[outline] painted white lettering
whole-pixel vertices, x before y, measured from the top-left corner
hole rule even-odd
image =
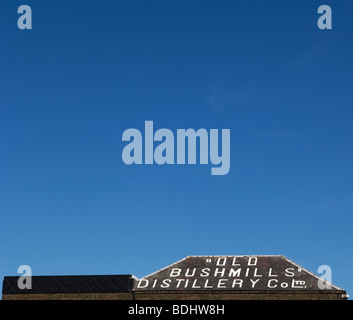
[[[277,286],[278,280],[276,279],[270,279],[268,282],[267,287],[270,288],[276,288]],[[276,284],[271,284],[274,283]]]
[[[164,288],[168,288],[170,286],[171,280],[172,279],[164,279],[162,282],[161,287]]]
[[[201,271],[201,272],[200,276],[203,277],[208,277],[209,276],[210,268],[203,268]]]
[[[251,279],[250,280],[252,283],[252,288],[254,288],[256,284],[260,279],[255,280]]]
[[[288,277],[293,277],[295,275],[294,270],[294,268],[286,268],[285,271],[285,276]]]
[[[253,266],[257,265],[257,257],[249,257],[248,264],[248,266]]]
[[[149,282],[149,280],[145,279],[140,279],[137,286],[139,288],[146,288],[148,286]]]
[[[170,277],[175,277],[180,276],[182,269],[178,268],[172,268],[170,275]]]
[[[241,279],[234,279],[232,284],[232,288],[233,288],[237,285],[240,289],[241,288],[243,284],[243,280]]]
[[[278,275],[277,274],[273,274],[272,272],[272,268],[270,268],[269,271],[269,277],[277,277]]]
[[[217,288],[226,288],[226,282],[229,280],[227,279],[219,279],[218,283]]]
[[[219,277],[223,277],[225,273],[226,269],[225,268],[221,268],[219,271],[219,268],[216,268],[214,273],[214,277],[221,276]]]
[[[231,268],[229,272],[228,277],[239,277],[241,272],[241,268],[239,268],[235,270],[233,269],[235,268]]]

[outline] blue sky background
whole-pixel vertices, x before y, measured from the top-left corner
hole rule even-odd
[[[353,104],[353,2],[344,0],[265,1],[261,0],[217,1],[87,1],[1,0],[0,13],[0,277],[16,274],[19,265],[26,264],[32,267],[33,275],[132,274],[142,277],[188,255],[282,254],[313,272],[322,264],[330,265],[333,271],[333,283],[353,294],[353,234]],[[144,129],[144,120],[153,120],[155,128],[231,129],[231,170],[227,176],[211,176],[211,165],[153,165],[127,166],[122,161],[122,132],[129,128]],[[22,31],[17,28],[17,7],[23,4],[31,5],[33,13],[33,30]],[[333,12],[333,30],[319,30],[317,8],[323,4],[331,5]]]

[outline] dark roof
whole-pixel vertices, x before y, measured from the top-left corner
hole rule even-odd
[[[32,288],[21,290],[18,286],[19,277],[4,277],[2,294],[45,293],[105,293],[158,290],[166,291],[171,290],[218,290],[245,291],[249,290],[284,291],[288,290],[325,292],[330,291],[346,292],[342,289],[328,282],[329,287],[320,288],[321,281],[320,277],[298,265],[282,255],[262,255],[256,256],[248,255],[240,256],[189,256],[140,279],[132,275],[65,276],[32,276]]]
[[[8,276],[4,277],[2,292],[4,294],[37,293],[98,293],[121,292],[131,291],[134,285],[135,277],[132,275],[96,275],[92,276],[88,275],[82,276],[32,276],[32,289],[20,289],[17,284],[20,277],[16,276]]]
[[[135,291],[158,290],[230,290],[234,291],[249,290],[262,290],[283,291],[287,290],[312,291],[345,291],[330,283],[330,288],[320,288],[322,280],[318,276],[296,264],[287,258],[281,255],[262,255],[256,256],[244,255],[242,256],[189,256],[155,272],[137,281],[135,287]]]

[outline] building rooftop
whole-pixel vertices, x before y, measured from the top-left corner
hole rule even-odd
[[[122,292],[126,292],[131,291],[134,285],[134,279],[137,279],[132,275],[91,275],[75,276],[70,275],[66,276],[32,276],[32,289],[20,289],[17,284],[19,278],[18,276],[8,277],[4,277],[2,292],[4,294],[47,293],[99,293]]]
[[[318,276],[281,255],[211,255],[207,256],[188,256],[140,279],[131,274],[125,275],[91,275],[75,276],[71,275],[63,276],[31,276],[32,289],[20,289],[18,285],[19,276],[8,276],[4,278],[2,291],[3,295],[20,294],[45,294],[68,293],[106,293],[129,292],[141,293],[161,291],[165,292],[178,291],[200,291],[255,292],[294,292],[338,293],[343,297],[347,297],[344,290],[330,283],[324,281]]]
[[[295,263],[282,255],[267,255],[217,256],[214,255],[210,256],[189,256],[140,279],[135,286],[135,290],[201,290],[205,289],[210,290],[299,290],[335,290],[342,291],[344,290],[330,283],[324,283],[322,279],[313,273]]]

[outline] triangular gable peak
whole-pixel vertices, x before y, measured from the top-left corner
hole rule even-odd
[[[244,291],[251,290],[306,290],[315,291],[332,290],[341,291],[343,290],[329,283],[324,283],[320,277],[301,267],[282,255],[243,255],[239,256],[189,256],[140,279],[135,286],[136,291],[159,290],[198,290],[240,290]]]

